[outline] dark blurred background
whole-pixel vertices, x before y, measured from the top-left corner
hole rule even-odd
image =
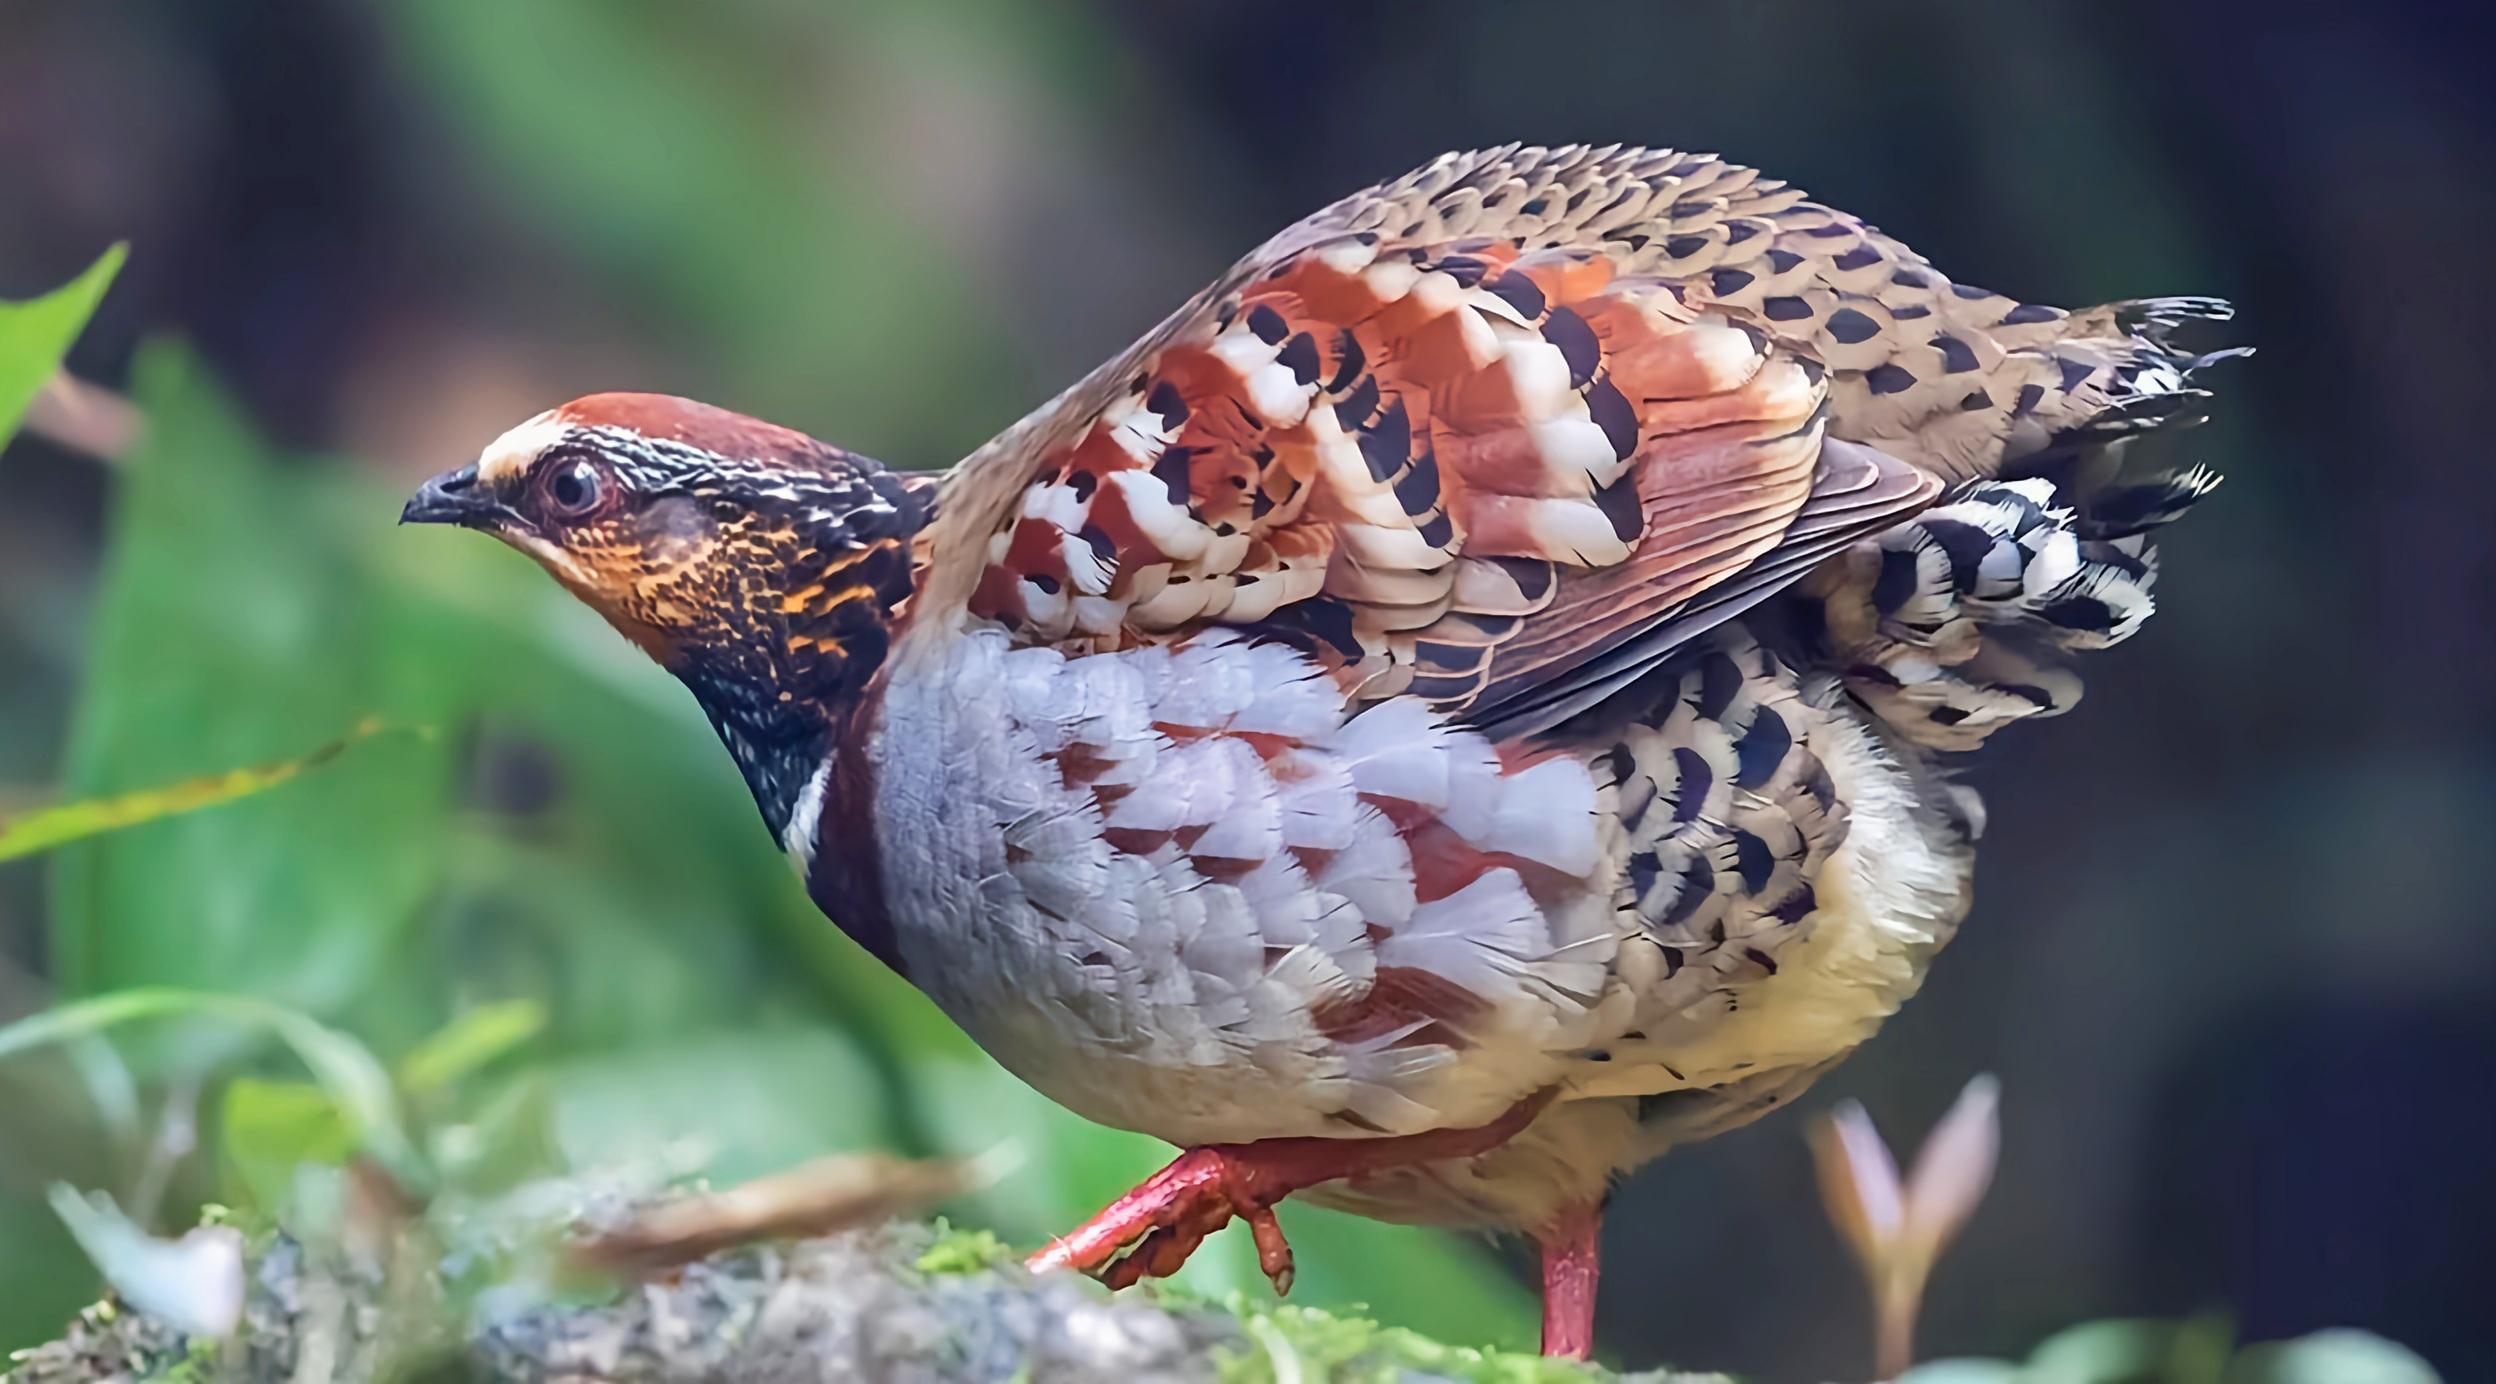
[[[118,468],[30,435],[0,461],[0,808],[302,751],[371,711],[441,725],[437,741],[360,749],[319,782],[0,873],[0,1021],[58,996],[157,982],[251,990],[304,1006],[392,1054],[483,999],[538,1000],[549,1022],[495,1089],[542,1101],[542,1138],[575,1163],[711,1138],[714,1171],[749,1170],[851,1143],[974,1149],[1021,1130],[1028,1170],[967,1214],[1029,1238],[1154,1161],[1149,1144],[1087,1134],[1010,1085],[804,911],[692,706],[513,557],[389,528],[397,492],[538,409],[594,388],[660,388],[759,413],[913,468],[943,466],[1093,365],[1275,227],[1443,149],[1515,139],[1625,141],[1719,150],[1874,219],[1963,280],[2058,304],[2173,292],[2230,296],[2258,356],[2218,372],[2216,420],[2188,442],[2230,480],[2165,543],[2159,618],[2092,666],[2077,715],[2003,736],[1970,771],[1993,807],[1974,918],[1913,1005],[1802,1108],[1854,1094],[1906,1145],[1974,1072],[2002,1075],[2006,1148],[1997,1189],[1933,1285],[1927,1348],[2008,1355],[2074,1319],[2223,1309],[2255,1337],[2357,1323],[2409,1343],[2458,1379],[2480,1354],[2496,1211],[2496,915],[2483,891],[2496,677],[2489,546],[2496,496],[2479,399],[2496,306],[2496,86],[2454,6],[1876,4],[921,4],[9,0],[0,6],[0,297],[29,297],[126,238],[131,261],[70,366],[146,409],[148,440]],[[1617,1355],[1804,1380],[1860,1370],[1865,1330],[1850,1271],[1816,1208],[1796,1113],[1652,1167],[1616,1204],[1600,1335]],[[24,1343],[91,1291],[38,1200],[44,1178],[128,1176],[214,1078],[204,1064],[136,1045],[104,1083],[75,1061],[0,1071],[0,1287],[0,1347]],[[1526,1318],[1494,1274],[1445,1268],[1418,1238],[1308,1218],[1345,1268],[1307,1289],[1459,1336],[1517,1339]],[[158,1215],[233,1188],[202,1136]]]

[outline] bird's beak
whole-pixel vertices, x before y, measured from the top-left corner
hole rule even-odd
[[[399,522],[448,524],[490,530],[515,517],[479,480],[477,465],[471,464],[424,481],[403,509]]]

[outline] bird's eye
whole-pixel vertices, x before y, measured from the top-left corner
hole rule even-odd
[[[583,458],[572,458],[560,462],[546,471],[540,483],[543,505],[552,516],[565,519],[578,519],[595,512],[606,498],[608,482],[600,467],[593,461]]]

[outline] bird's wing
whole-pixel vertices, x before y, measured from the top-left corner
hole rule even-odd
[[[1950,284],[1900,244],[1749,169],[1667,150],[1512,148],[1452,155],[1322,210],[1257,249],[1139,342],[964,462],[944,483],[920,609],[1004,623],[1026,642],[1109,649],[1227,626],[1300,642],[1361,701],[1410,692],[1506,735],[1544,730],[1623,685],[1695,634],[1790,583],[1827,555],[1928,505],[1947,479],[1990,472],[2008,450],[2103,414],[2130,359],[2078,317]]]

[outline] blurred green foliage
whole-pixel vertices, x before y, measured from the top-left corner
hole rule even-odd
[[[1012,66],[1072,61],[1087,48],[1073,11],[1038,17],[1022,6],[990,0],[936,23],[930,36],[908,7],[859,7],[833,32],[799,7],[780,4],[686,7],[570,0],[453,2],[385,6],[385,22],[451,116],[513,216],[529,220],[626,301],[683,334],[697,373],[667,388],[795,424],[838,418],[847,439],[891,457],[925,445],[929,464],[949,463],[985,437],[981,422],[923,383],[932,343],[941,343],[948,372],[963,380],[1009,378],[1014,364],[955,252],[895,203],[867,143],[822,143],[791,137],[785,114],[838,100],[823,74],[889,67],[932,36],[955,68],[978,65],[965,45],[1015,46]]]
[[[2024,1361],[1957,1359],[1933,1361],[1905,1372],[1897,1384],[2437,1384],[2438,1374],[2412,1351],[2382,1338],[2357,1330],[2327,1330],[2290,1340],[2239,1346],[2228,1321],[2211,1315],[2182,1321],[2114,1320],[2087,1323],[2067,1329],[2042,1342]]]
[[[2081,1324],[2049,1337],[2023,1360],[1945,1359],[1914,1367],[1898,1377],[1897,1384],[2439,1384],[2435,1372],[2411,1350],[2360,1330],[2329,1330],[2290,1340],[2239,1347],[2227,1320],[2206,1316],[2185,1321],[2113,1320]],[[1299,1306],[1273,1306],[1242,1297],[1233,1300],[1249,1345],[1227,1354],[1220,1362],[1224,1384],[1277,1384],[1289,1380],[1325,1380],[1348,1384],[1396,1384],[1419,1377],[1482,1384],[1558,1384],[1613,1376],[1529,1353],[1456,1347],[1366,1317]],[[1635,1384],[1733,1384],[1734,1375],[1667,1372],[1617,1376]]]

